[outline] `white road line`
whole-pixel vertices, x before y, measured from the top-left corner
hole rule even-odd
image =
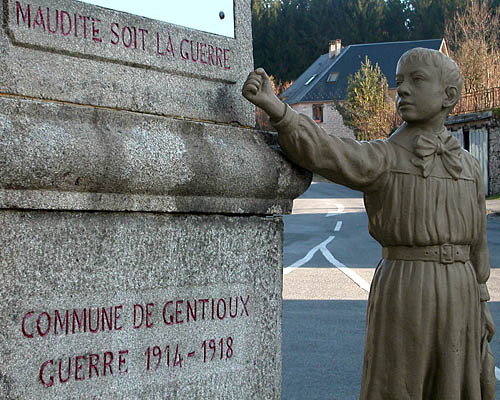
[[[283,274],[287,274],[293,271],[312,259],[315,253],[319,250],[321,246],[325,246],[331,242],[335,237],[336,236],[330,236],[330,237],[318,245],[312,248],[306,255],[306,256],[299,260],[294,263],[288,267],[284,268],[283,273]]]
[[[495,367],[495,373],[496,379],[500,381],[500,369],[497,367]]]
[[[370,285],[364,279],[355,272],[348,268],[334,257],[331,253],[326,247],[336,236],[330,236],[329,238],[313,248],[304,257],[288,267],[284,268],[283,273],[285,275],[293,271],[312,259],[312,258],[319,249],[323,255],[331,264],[337,268],[357,284],[361,288],[369,293]]]
[[[320,249],[325,258],[347,276],[354,282],[362,289],[369,293],[370,290],[370,286],[360,275],[348,268],[334,257],[331,253],[326,247],[326,245],[320,247]]]
[[[331,212],[326,214],[326,217],[329,217],[338,215],[343,213],[345,208],[343,204],[339,203],[336,204],[337,210],[336,212]]]
[[[368,292],[370,291],[370,286],[360,275],[348,268],[334,257],[330,251],[326,247],[336,236],[330,236],[330,237],[310,250],[304,257],[288,267],[283,269],[283,274],[285,275],[293,271],[301,266],[311,260],[318,250],[320,250],[324,257],[333,265],[346,275],[362,289]],[[340,203],[336,203],[337,212],[329,213],[325,216],[328,217],[338,215],[343,213],[345,209],[344,205]],[[342,225],[342,221],[337,221],[334,231],[337,232],[341,230]]]

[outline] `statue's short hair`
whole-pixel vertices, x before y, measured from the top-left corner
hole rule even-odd
[[[412,61],[422,62],[428,65],[431,65],[437,68],[440,74],[440,79],[445,87],[452,86],[457,88],[458,93],[457,102],[461,95],[463,84],[462,76],[456,63],[449,57],[439,51],[425,48],[413,48],[404,53],[400,58],[398,62],[398,66],[401,62]]]

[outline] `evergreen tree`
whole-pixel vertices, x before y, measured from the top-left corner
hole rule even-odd
[[[397,0],[386,0],[385,5],[383,26],[384,34],[384,41],[401,41],[408,40],[409,36],[409,31],[408,27],[410,22],[409,19],[409,10],[408,5],[405,1]]]
[[[402,0],[407,5],[409,16],[409,27],[411,32],[410,36],[412,40],[430,39],[434,39],[443,37],[445,28],[446,21],[451,20],[456,12],[460,12],[464,10],[467,4],[468,0]]]
[[[388,96],[388,89],[387,80],[382,73],[378,64],[372,65],[368,57],[366,57],[360,68],[355,74],[348,77],[347,98],[341,106],[338,102],[336,106],[343,118],[345,125],[353,128],[355,135],[358,140],[372,140],[381,138],[385,138],[392,132],[395,112],[395,106]]]

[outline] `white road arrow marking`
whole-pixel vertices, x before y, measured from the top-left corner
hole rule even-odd
[[[326,213],[326,217],[329,217],[338,215],[343,213],[345,208],[343,204],[339,203],[336,204],[337,210],[336,212],[331,212],[327,214]]]
[[[362,289],[369,293],[370,290],[370,285],[358,274],[352,270],[348,268],[334,257],[331,253],[326,247],[327,245],[319,247],[323,255],[328,261],[342,272],[347,276]]]
[[[495,367],[495,373],[496,379],[500,381],[500,369],[497,367]]]
[[[355,272],[348,268],[334,257],[331,253],[326,247],[336,236],[331,236],[321,243],[310,250],[304,257],[288,267],[284,268],[283,273],[285,275],[293,271],[312,259],[319,249],[323,255],[326,259],[330,263],[337,268],[357,284],[361,288],[369,293],[370,285],[364,279]]]
[[[284,268],[283,273],[287,274],[293,271],[312,259],[315,253],[319,250],[322,245],[326,246],[328,244],[335,238],[335,236],[331,236],[323,242],[311,249],[306,255],[306,256],[296,262],[288,267]]]

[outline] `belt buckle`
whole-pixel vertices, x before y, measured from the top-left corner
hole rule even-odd
[[[454,258],[453,245],[451,244],[444,244],[440,246],[440,262],[444,264],[449,264],[454,262]]]

